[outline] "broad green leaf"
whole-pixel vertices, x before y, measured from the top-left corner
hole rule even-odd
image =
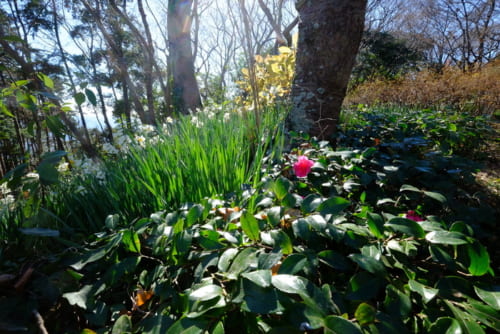
[[[186,222],[188,227],[191,226],[202,216],[204,208],[200,205],[198,204],[194,204],[189,210],[186,216]]]
[[[292,242],[290,238],[284,231],[280,230],[274,230],[270,232],[272,238],[275,242],[275,245],[279,245],[280,248],[283,254],[286,255],[291,254],[293,251],[293,247]]]
[[[48,152],[43,155],[42,158],[42,163],[46,163],[55,164],[59,163],[63,157],[67,155],[67,152],[65,151],[60,150],[58,151]]]
[[[300,238],[307,241],[310,237],[312,234],[311,230],[310,225],[307,220],[303,218],[299,218],[299,219],[293,221],[292,224],[292,229],[295,236],[295,237]]]
[[[361,329],[356,325],[348,320],[347,320],[339,316],[332,315],[325,318],[324,321],[325,329],[324,334],[362,334]]]
[[[417,238],[425,238],[425,233],[421,226],[416,222],[412,220],[400,217],[396,217],[389,220],[385,225],[386,226],[397,232],[400,232],[410,236],[413,236]]]
[[[496,310],[489,306],[479,302],[473,301],[475,300],[470,300],[469,303],[463,303],[460,305],[478,321],[487,326],[494,329],[500,329],[500,313]]]
[[[280,206],[276,206],[274,207],[269,208],[271,209],[266,210],[267,220],[269,224],[273,227],[275,227],[280,224],[280,223],[282,216],[283,208]]]
[[[61,233],[57,230],[50,229],[46,228],[19,228],[20,232],[26,235],[29,235],[41,237],[58,237]]]
[[[281,204],[286,208],[294,208],[297,204],[298,198],[296,194],[287,193],[289,194],[284,195],[286,196],[282,199]]]
[[[224,325],[223,321],[219,321],[214,328],[211,333],[212,334],[225,334]]]
[[[225,246],[224,244],[218,241],[218,240],[220,236],[219,232],[212,230],[202,230],[199,232],[199,236],[198,241],[201,247],[208,250],[214,250],[224,248]]]
[[[474,290],[480,299],[498,311],[500,310],[500,286],[498,285],[493,286],[483,285],[479,285],[479,284],[474,286]]]
[[[354,315],[356,319],[361,326],[364,326],[373,323],[375,320],[376,312],[377,312],[376,308],[366,303],[361,303],[357,308]]]
[[[189,318],[199,318],[200,316],[213,309],[226,307],[226,303],[225,300],[222,296],[218,296],[207,300],[190,300],[189,312],[185,315]]]
[[[278,270],[279,275],[280,274],[286,274],[293,275],[297,273],[304,268],[304,267],[307,262],[307,257],[302,254],[298,253],[296,254],[292,254],[285,258],[282,263]]]
[[[304,219],[317,231],[323,231],[325,230],[327,226],[327,222],[326,221],[322,215],[316,215],[311,215]]]
[[[320,195],[314,194],[309,194],[309,195],[305,197],[303,201],[302,200],[301,208],[304,213],[311,213],[317,210],[317,209],[322,202],[323,200]]]
[[[458,321],[455,319],[448,317],[442,317],[437,319],[437,321],[432,324],[429,329],[429,334],[462,334],[463,332]]]
[[[429,247],[429,251],[434,261],[444,264],[452,268],[456,265],[454,261],[451,257],[441,246],[437,245],[430,245]]]
[[[351,205],[351,202],[341,197],[331,197],[319,205],[318,209],[322,215],[328,215],[326,214],[336,215]]]
[[[461,310],[453,305],[450,301],[444,300],[445,303],[450,309],[454,315],[454,317],[459,323],[462,330],[464,334],[485,334],[484,330],[483,330],[479,324],[477,324],[476,319],[470,314]]]
[[[96,334],[96,332],[90,329],[86,328],[85,328],[79,333],[82,334]]]
[[[105,225],[108,229],[113,230],[118,226],[120,220],[120,216],[117,214],[113,214],[115,215],[108,215],[105,220]]]
[[[382,217],[378,214],[368,212],[367,218],[367,223],[372,234],[376,237],[380,239],[384,237],[384,221]]]
[[[274,249],[268,253],[262,252],[258,257],[258,268],[261,269],[270,269],[274,267],[283,258],[283,254],[280,249]]]
[[[57,137],[63,137],[66,131],[65,132],[65,127],[58,116],[56,115],[47,115],[45,120],[47,126],[53,134]]]
[[[228,269],[233,260],[236,256],[238,252],[238,249],[234,248],[228,248],[221,256],[218,263],[218,270],[221,272],[226,272]]]
[[[1,100],[0,102],[0,109],[2,112],[4,114],[10,117],[15,117],[9,110]]]
[[[446,197],[441,194],[436,192],[424,191],[423,193],[427,196],[443,204],[447,202],[447,201]]]
[[[193,234],[193,230],[187,229],[180,232],[174,234],[172,243],[173,245],[172,254],[173,260],[177,262],[181,258],[187,257],[190,248],[192,244]],[[175,226],[174,229],[175,232]]]
[[[414,280],[410,280],[409,283],[410,290],[415,292],[419,294],[422,298],[425,303],[429,302],[438,294],[439,290],[437,289],[431,288],[424,285]]]
[[[141,249],[141,245],[140,240],[138,235],[135,231],[129,230],[124,230],[123,233],[122,242],[125,246],[125,247],[128,251],[136,253],[140,253]]]
[[[74,305],[78,306],[83,309],[87,309],[87,303],[89,299],[93,297],[92,293],[93,289],[93,285],[84,285],[79,291],[75,292],[66,293],[61,296],[66,299],[70,305]]]
[[[126,315],[123,315],[118,318],[113,326],[111,334],[125,334],[132,333],[132,321],[130,316]]]
[[[245,248],[235,257],[231,265],[228,270],[229,278],[235,279],[242,273],[250,269],[256,269],[258,265],[257,253],[257,249],[253,248]]]
[[[174,320],[160,313],[156,313],[158,314],[148,316],[148,317],[140,322],[141,328],[140,332],[143,334],[162,334],[166,333],[168,329],[174,322]]]
[[[280,274],[272,276],[272,285],[281,291],[288,293],[301,295],[302,294],[307,293],[307,288],[308,284],[310,284],[308,280],[302,277],[293,275],[283,274]]]
[[[78,261],[70,265],[73,269],[77,270],[81,270],[85,265],[89,263],[94,262],[102,258],[107,254],[109,250],[105,247],[102,247],[92,251],[87,251],[82,255]]]
[[[467,244],[466,236],[461,233],[457,232],[439,231],[434,231],[427,233],[425,239],[431,243],[437,244],[454,245],[458,245]]]
[[[487,273],[490,269],[490,259],[489,254],[485,247],[480,244],[480,243],[476,241],[472,244],[467,245],[467,252],[469,256],[470,262],[468,269],[471,274],[475,276],[481,276]]]
[[[386,288],[386,296],[384,302],[384,307],[388,313],[398,317],[404,320],[407,318],[411,310],[411,301],[408,295],[402,292],[390,283]]]
[[[130,274],[134,272],[141,261],[141,257],[137,256],[128,257],[110,266],[107,270],[104,276],[104,280],[107,284],[111,285],[115,284],[120,281],[121,278],[126,274]]]
[[[243,292],[243,304],[241,307],[242,310],[259,314],[265,314],[274,313],[278,311],[280,307],[278,301],[276,290],[271,287],[263,287],[260,285],[256,284],[252,281],[247,279],[243,279],[241,284]]]
[[[85,94],[87,98],[93,106],[96,106],[97,104],[97,100],[95,94],[90,90],[86,88],[85,90]]]
[[[212,299],[223,295],[223,291],[221,287],[217,285],[211,284],[210,285],[206,285],[199,288],[190,292],[188,295],[190,300],[195,301],[203,301],[210,300]]]
[[[39,179],[42,184],[45,185],[49,185],[57,183],[59,180],[59,173],[56,168],[54,164],[42,162],[40,165],[38,165],[36,169],[39,175]]]
[[[204,333],[208,325],[208,320],[201,318],[196,318],[192,319],[183,317],[175,322],[168,330],[165,334],[200,334]]]
[[[54,83],[52,79],[46,75],[42,73],[39,73],[38,76],[43,82],[46,87],[50,89],[54,89]]]
[[[407,191],[417,192],[421,192],[421,190],[411,185],[405,184],[401,186],[400,191],[400,192]]]
[[[79,105],[79,106],[83,104],[85,101],[86,97],[84,93],[80,92],[79,92],[74,95],[75,102]]]
[[[273,186],[273,190],[277,198],[281,201],[288,194],[290,189],[292,185],[290,181],[283,177],[281,177],[275,181]]]
[[[259,224],[256,218],[248,211],[244,211],[240,219],[241,225],[243,231],[251,240],[255,242],[259,240],[260,238],[260,231]]]
[[[373,274],[381,275],[384,276],[386,275],[386,271],[384,265],[379,261],[371,257],[356,253],[357,254],[351,254],[347,257],[355,262],[363,269]]]
[[[271,285],[271,281],[272,275],[271,270],[258,270],[250,272],[246,273],[243,273],[241,276],[251,281],[255,284],[261,287],[266,288],[270,286]]]

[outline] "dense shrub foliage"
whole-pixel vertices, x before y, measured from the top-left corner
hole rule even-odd
[[[359,104],[374,105],[378,104],[387,105],[397,105],[417,108],[430,107],[437,109],[443,109],[454,110],[476,114],[492,114],[500,110],[500,84],[498,79],[500,75],[500,61],[493,61],[477,70],[465,72],[456,67],[446,66],[439,71],[432,69],[425,69],[421,71],[408,73],[404,76],[390,80],[382,80],[368,81],[358,86],[349,93],[344,103],[349,106]]]
[[[263,160],[266,174],[259,183],[245,187],[239,198],[209,198],[154,212],[144,212],[140,219],[126,219],[117,214],[109,214],[99,232],[87,236],[84,245],[73,244],[72,234],[51,235],[47,229],[30,230],[17,247],[13,245],[1,253],[2,289],[0,324],[35,332],[39,330],[32,320],[33,309],[42,314],[49,332],[84,333],[440,333],[485,333],[500,328],[500,291],[495,276],[499,260],[491,257],[496,212],[475,187],[473,173],[480,166],[459,153],[474,157],[472,146],[463,150],[471,141],[480,149],[488,126],[482,119],[426,111],[379,110],[347,114],[336,149],[302,136],[292,137],[292,151]],[[58,251],[44,257],[33,258],[22,248],[45,247],[57,245]],[[305,156],[315,164],[296,175],[298,159]],[[462,122],[470,127],[451,127]]]

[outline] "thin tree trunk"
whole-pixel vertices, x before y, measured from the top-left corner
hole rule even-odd
[[[56,42],[60,52],[61,58],[63,62],[70,84],[71,90],[74,96],[77,93],[76,86],[73,79],[73,76],[69,67],[65,53],[61,43],[59,32],[59,26],[57,18],[57,10],[55,0],[52,0],[53,12],[53,21],[54,31]],[[87,141],[90,143],[91,141],[86,122],[81,105],[77,104],[78,111],[82,125],[83,131]]]
[[[350,75],[360,43],[364,25],[364,19],[367,0],[318,0],[312,1],[306,0],[297,2],[300,19],[298,48],[296,62],[296,74],[292,88],[293,108],[288,118],[288,125],[290,129],[299,132],[304,132],[323,140],[328,140],[334,144],[333,137],[336,130],[343,100],[345,95]]]

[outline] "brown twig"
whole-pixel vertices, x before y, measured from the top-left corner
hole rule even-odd
[[[49,334],[46,328],[45,329],[44,321],[42,317],[39,312],[35,309],[32,312],[34,316],[36,319],[39,330],[41,334]]]

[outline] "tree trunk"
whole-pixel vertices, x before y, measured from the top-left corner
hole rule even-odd
[[[169,46],[169,63],[171,70],[173,89],[173,102],[175,111],[186,114],[201,107],[201,101],[199,89],[195,76],[194,67],[194,61],[192,52],[190,32],[192,19],[191,14],[192,0],[168,0],[168,12],[167,23]]]
[[[292,88],[292,93],[293,108],[288,118],[288,126],[292,131],[304,132],[323,140],[333,141],[333,135],[336,130],[343,100],[345,95],[349,79],[362,36],[367,0],[301,0],[296,3],[300,18],[298,48],[296,60],[296,73]]]

